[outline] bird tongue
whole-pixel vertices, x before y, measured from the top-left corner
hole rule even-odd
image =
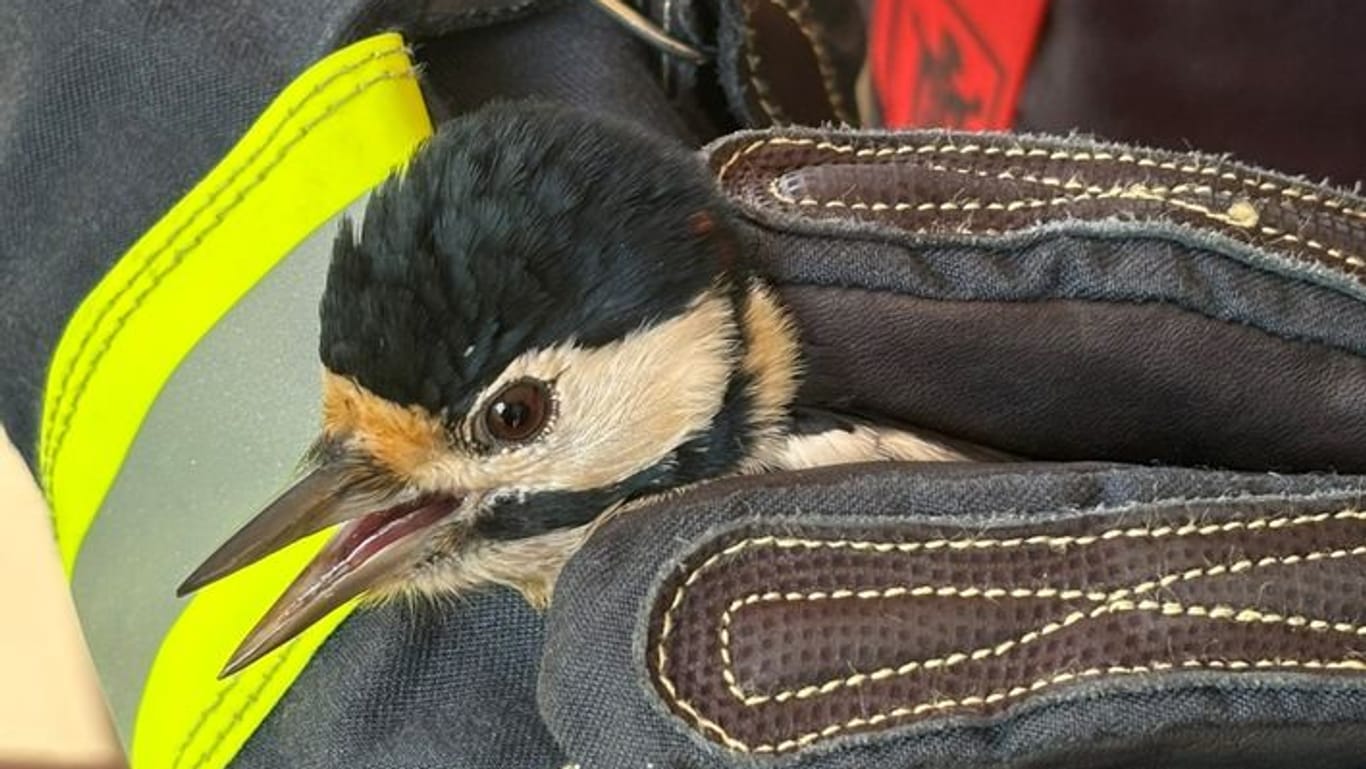
[[[453,505],[443,505],[444,500],[418,500],[366,515],[341,527],[336,537],[317,559],[331,558],[333,569],[352,570],[391,544],[415,532],[423,530],[450,512]]]
[[[253,629],[234,653],[219,676],[224,677],[237,671],[289,640],[335,608],[381,581],[410,562],[409,557],[422,541],[422,534],[454,510],[460,500],[447,496],[416,500],[365,515],[342,526]]]

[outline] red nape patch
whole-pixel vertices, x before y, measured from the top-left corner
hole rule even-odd
[[[714,220],[710,212],[703,210],[695,212],[689,216],[687,221],[690,232],[694,235],[699,237],[703,237],[711,233],[714,228]]]
[[[973,130],[1006,129],[1013,125],[1015,110],[1047,6],[1047,0],[875,0],[869,31],[869,62],[874,87],[886,127],[947,127]]]
[[[709,210],[698,210],[687,217],[687,225],[690,233],[696,238],[710,238],[714,233],[718,224],[715,217]],[[718,263],[722,272],[731,272],[735,266],[735,245],[728,236],[714,240],[717,250]]]

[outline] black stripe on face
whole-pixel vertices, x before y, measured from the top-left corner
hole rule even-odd
[[[705,431],[680,445],[656,464],[608,487],[574,492],[545,492],[497,503],[474,524],[476,534],[492,540],[522,539],[589,523],[615,504],[635,498],[732,473],[749,454],[753,445],[753,414],[752,377],[737,367],[729,378],[720,408]],[[742,318],[747,295],[737,283],[727,290],[735,318]],[[744,360],[748,345],[743,336],[738,341],[737,360]]]
[[[613,505],[630,499],[731,473],[748,454],[752,443],[749,426],[751,406],[748,375],[737,372],[731,377],[723,404],[708,430],[681,445],[658,463],[616,484],[598,489],[567,492],[544,492],[496,503],[473,525],[476,534],[491,540],[522,539],[589,523]]]
[[[558,530],[577,527],[588,523],[616,503],[655,490],[663,490],[671,487],[664,479],[668,474],[660,464],[635,475],[623,482],[609,487],[582,491],[561,491],[532,494],[522,499],[496,503],[476,521],[473,528],[477,535],[490,540],[512,540],[528,538]]]

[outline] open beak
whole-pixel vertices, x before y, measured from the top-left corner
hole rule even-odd
[[[344,524],[255,626],[233,654],[219,676],[226,677],[272,651],[339,606],[413,564],[420,556],[425,533],[459,507],[461,499],[453,495],[410,496],[399,501],[377,502],[373,490],[356,487],[353,468],[338,460],[323,461],[291,486],[205,560],[181,585],[176,594],[184,596],[232,573],[308,535],[338,523]]]

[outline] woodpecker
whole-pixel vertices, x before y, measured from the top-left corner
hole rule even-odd
[[[341,524],[337,532],[249,634],[223,670],[225,676],[249,664],[353,597],[442,596],[492,584],[510,585],[538,607],[547,605],[558,573],[599,521],[641,500],[717,477],[871,460],[944,461],[972,458],[947,441],[837,415],[803,413],[793,405],[802,366],[797,329],[772,289],[746,267],[732,211],[696,154],[625,122],[546,103],[502,103],[450,121],[419,149],[407,167],[372,193],[359,228],[343,222],[336,239],[321,301],[322,427],[296,482],[210,556],[179,588],[186,595],[318,530]]]

